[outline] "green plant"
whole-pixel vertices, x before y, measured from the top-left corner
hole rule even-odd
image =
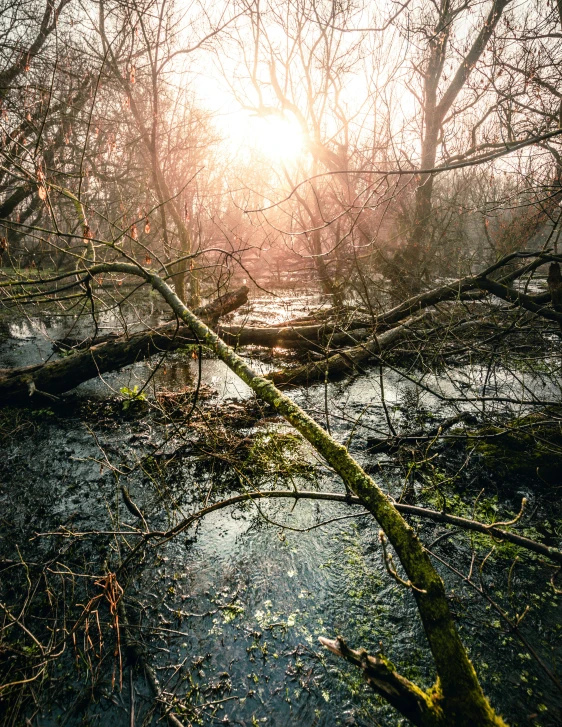
[[[120,392],[124,399],[122,406],[124,411],[126,411],[133,405],[139,402],[146,402],[147,399],[145,393],[141,391],[139,392],[138,386],[136,385],[131,389],[125,386],[120,388]]]

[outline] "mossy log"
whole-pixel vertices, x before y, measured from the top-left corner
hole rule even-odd
[[[166,282],[157,275],[134,265],[123,263],[115,263],[106,265],[107,271],[131,273],[144,277],[163,297],[173,310],[192,330],[199,340],[207,346],[263,400],[268,403],[293,426],[298,430],[340,476],[350,492],[357,496],[379,524],[395,551],[408,579],[406,583],[416,601],[437,671],[437,680],[433,688],[425,693],[427,709],[419,713],[414,723],[424,727],[474,727],[499,727],[506,724],[492,709],[482,690],[476,674],[454,624],[443,583],[414,531],[403,518],[389,498],[350,455],[346,447],[336,441],[316,422],[270,381],[256,374],[248,364],[212,330],[199,319],[184,305]],[[393,681],[388,679],[384,689],[378,688],[379,693],[388,698],[385,690],[393,688]],[[404,713],[409,707],[398,699],[393,705]],[[418,699],[420,690],[416,687],[411,697]]]
[[[366,680],[372,688],[382,696],[411,722],[415,725],[426,727],[430,725],[437,727],[446,724],[443,720],[439,703],[441,696],[438,689],[426,692],[397,672],[393,664],[381,654],[374,656],[368,654],[364,649],[356,650],[349,648],[342,637],[338,636],[333,640],[322,637],[319,638],[320,643],[333,653],[344,658],[362,670]]]

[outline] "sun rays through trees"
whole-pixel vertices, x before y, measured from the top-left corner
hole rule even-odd
[[[333,2],[314,0],[193,0],[18,0],[0,5],[0,435],[0,721],[7,725],[309,725],[556,726],[562,718],[560,623],[562,520],[559,493],[562,458],[561,332],[562,328],[562,4],[548,0]]]

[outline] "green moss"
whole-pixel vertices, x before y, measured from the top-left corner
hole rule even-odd
[[[550,484],[558,481],[562,463],[562,426],[558,423],[546,423],[539,414],[512,421],[504,428],[490,426],[482,429],[469,436],[470,445],[483,459],[487,467],[501,476],[517,475],[531,478],[538,477]]]
[[[232,454],[232,463],[238,471],[255,483],[268,483],[285,487],[289,485],[302,486],[303,481],[310,482],[316,482],[316,469],[310,460],[310,456],[301,437],[291,432],[284,432],[274,427],[257,433],[250,438],[244,438]]]

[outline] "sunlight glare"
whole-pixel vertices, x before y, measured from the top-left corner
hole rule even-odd
[[[256,149],[264,155],[274,160],[285,161],[293,161],[303,152],[303,137],[301,129],[297,121],[280,115],[270,115],[265,117],[255,115],[250,117],[251,123],[250,136]]]
[[[214,123],[226,147],[238,155],[244,157],[248,155],[260,157],[264,160],[279,163],[291,164],[300,160],[306,151],[306,140],[300,125],[294,116],[277,111],[261,115],[251,108],[242,109],[230,90],[222,85],[218,76],[203,73],[198,76],[195,84],[198,96],[206,107],[214,114]]]
[[[296,161],[304,150],[304,140],[301,128],[296,120],[280,115],[273,114],[265,116],[245,112],[230,118],[230,123],[225,130],[231,142],[242,149],[244,148],[274,162],[290,163]]]

